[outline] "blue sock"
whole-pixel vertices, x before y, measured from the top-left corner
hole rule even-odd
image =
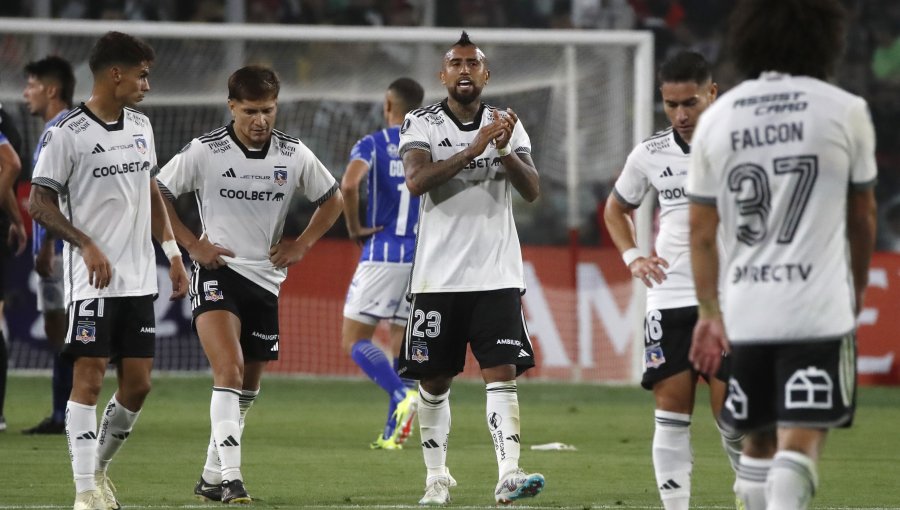
[[[368,377],[386,391],[392,399],[401,400],[406,396],[406,388],[394,370],[390,362],[381,349],[374,345],[367,339],[356,341],[351,350],[351,356],[355,363],[365,372]]]
[[[418,381],[414,379],[404,378],[400,378],[406,388],[409,390],[417,390],[418,386]],[[399,368],[399,358],[393,358],[393,367],[395,372],[398,372]]]
[[[66,408],[72,389],[73,369],[73,365],[72,361],[62,358],[58,353],[54,359],[52,378],[52,415],[51,417],[54,422],[60,423],[65,421]]]

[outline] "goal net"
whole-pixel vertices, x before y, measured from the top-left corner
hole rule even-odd
[[[525,298],[526,312],[544,362],[535,373],[546,378],[593,380],[634,380],[638,350],[635,340],[641,325],[633,303],[640,301],[616,256],[609,263],[603,250],[566,247],[576,231],[589,236],[597,231],[597,210],[633,145],[652,131],[652,35],[640,32],[498,30],[472,29],[469,37],[486,52],[492,76],[482,99],[491,105],[514,108],[532,139],[533,156],[542,178],[542,198],[534,205],[515,202],[518,228],[526,253],[529,290]],[[87,65],[88,51],[98,36],[113,28],[141,37],[154,47],[157,57],[150,76],[151,91],[139,106],[153,122],[159,161],[163,164],[191,139],[228,122],[226,77],[240,66],[251,63],[268,64],[282,77],[277,128],[302,139],[339,180],[352,145],[362,136],[383,126],[381,105],[387,84],[404,75],[418,80],[426,89],[426,105],[447,95],[437,76],[443,54],[461,36],[458,29],[135,23],[122,24],[17,19],[0,21],[4,51],[0,52],[0,102],[22,122],[27,155],[39,136],[43,122],[29,116],[21,97],[24,64],[51,53],[72,61],[77,76],[76,102],[89,98],[91,79]],[[292,272],[281,298],[282,342],[277,371],[352,376],[359,371],[339,348],[343,300],[358,254],[356,247],[340,237],[341,225]],[[206,362],[190,330],[187,304],[157,303],[159,369],[203,369]],[[13,328],[21,341],[13,345],[14,367],[45,365],[38,316],[31,312],[31,323]],[[311,214],[310,206],[297,203],[286,230],[296,234]],[[162,270],[160,281],[162,297],[168,284]]]

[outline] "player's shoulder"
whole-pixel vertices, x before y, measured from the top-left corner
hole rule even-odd
[[[70,110],[64,115],[59,118],[50,128],[61,128],[65,127],[68,123],[75,119],[79,118],[86,117],[83,107],[79,105],[74,107]]]
[[[671,126],[662,130],[656,132],[635,146],[632,152],[632,156],[637,156],[652,155],[672,149],[676,144],[673,135],[673,129]]]
[[[279,142],[292,144],[297,146],[302,145],[301,141],[298,137],[294,137],[287,134],[277,129],[272,129],[272,138]]]
[[[123,108],[126,121],[127,121],[140,128],[150,127],[150,121],[148,116],[142,112],[133,108],[127,106]]]
[[[220,140],[229,136],[228,132],[227,127],[224,126],[219,128],[215,129],[197,137],[198,142],[202,144],[208,145]]]
[[[430,114],[440,114],[442,111],[442,102],[437,102],[411,111],[406,115],[409,116],[419,118],[423,118]]]

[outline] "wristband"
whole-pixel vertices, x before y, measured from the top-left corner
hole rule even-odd
[[[181,252],[175,240],[167,240],[162,243],[161,247],[164,253],[168,259],[177,258],[181,259]]]
[[[643,256],[640,252],[638,248],[634,247],[629,249],[622,253],[622,258],[626,266],[630,267],[630,264],[639,258]]]
[[[503,157],[509,155],[512,151],[509,143],[502,149],[497,148],[497,152],[500,157]]]

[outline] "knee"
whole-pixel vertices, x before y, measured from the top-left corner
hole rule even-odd
[[[420,385],[422,389],[432,395],[442,395],[449,392],[452,381],[452,377],[439,376],[441,377],[424,378],[420,380]]]
[[[221,367],[215,370],[214,377],[216,386],[239,389],[243,387],[244,369],[242,365],[238,364],[232,364],[226,367]]]

